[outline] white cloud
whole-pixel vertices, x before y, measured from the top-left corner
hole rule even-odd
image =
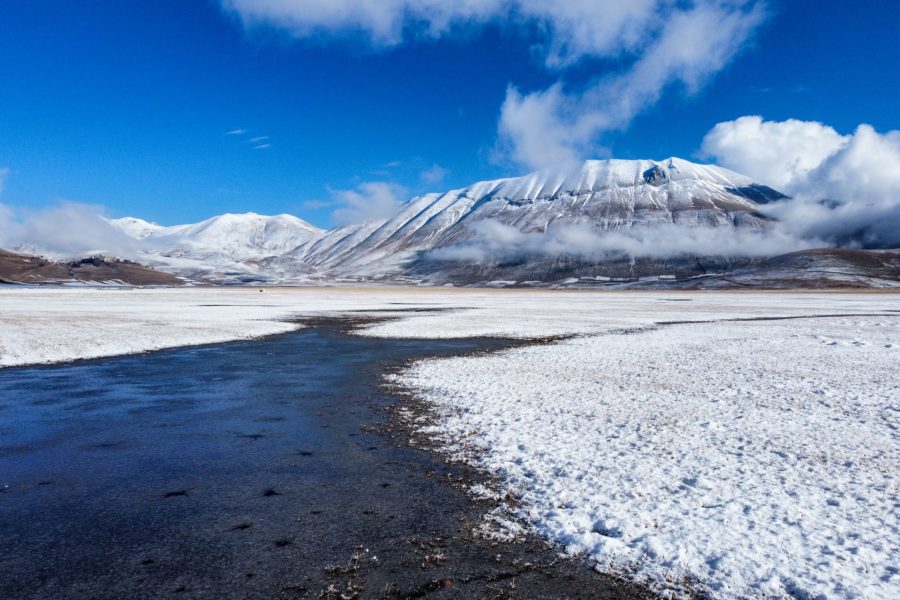
[[[582,150],[591,142],[591,134],[597,128],[580,122],[591,113],[582,110],[577,99],[567,97],[562,90],[561,84],[555,84],[546,90],[522,96],[516,88],[509,87],[501,111],[499,130],[501,141],[501,158],[508,154],[517,162],[536,168],[557,164],[574,162],[580,158]]]
[[[36,211],[0,207],[0,247],[51,256],[55,258],[81,257],[93,254],[103,254],[131,258],[136,255],[138,248],[137,242],[109,224],[103,217],[103,207],[68,201],[61,201],[56,205]]]
[[[240,140],[240,143],[249,144],[255,150],[265,150],[271,148],[271,142],[269,144],[270,136],[266,135],[260,135]],[[248,129],[235,129],[230,131],[226,132],[226,136],[242,138],[252,131]]]
[[[435,164],[420,173],[420,178],[423,183],[430,185],[437,185],[443,182],[446,177],[449,173],[448,169],[444,168],[437,164]]]
[[[332,219],[340,225],[372,221],[391,218],[397,211],[407,195],[407,190],[403,187],[394,183],[382,182],[367,182],[361,184],[352,190],[336,190],[332,191],[335,202],[341,207],[332,212]]]
[[[0,248],[3,247],[5,236],[8,236],[12,228],[14,214],[12,208],[0,203]],[[0,168],[0,196],[3,193],[6,180],[10,172],[10,168]]]
[[[831,243],[875,247],[900,247],[900,130],[881,134],[868,125],[860,125],[852,135],[840,135],[832,128],[820,123],[799,121],[767,122],[758,117],[743,117],[737,120],[718,124],[707,135],[703,144],[704,151],[722,165],[744,173],[789,194],[792,199],[770,205],[765,210],[779,219],[797,235],[806,238],[820,238]]]
[[[14,210],[10,206],[0,203],[0,249],[10,249],[13,245],[13,238],[15,231],[16,223]]]
[[[510,31],[536,33],[535,49],[547,68],[562,73],[585,58],[606,59],[609,71],[583,89],[566,90],[560,82],[545,89],[526,93],[510,87],[500,115],[499,132],[501,152],[516,161],[534,168],[581,158],[596,151],[595,145],[604,132],[625,127],[641,111],[655,103],[666,89],[676,82],[692,93],[729,62],[763,19],[762,1],[753,0],[567,0],[456,0],[220,0],[225,8],[238,16],[246,27],[275,26],[301,38],[361,34],[374,47],[388,47],[423,37],[433,38],[454,35],[469,28],[497,24]]]
[[[627,229],[599,231],[588,225],[552,225],[546,232],[524,233],[515,227],[491,220],[477,222],[474,228],[474,237],[469,241],[430,252],[429,257],[438,260],[495,263],[526,256],[550,257],[571,256],[599,261],[611,259],[655,257],[716,256],[760,257],[777,255],[816,246],[816,242],[803,240],[778,227],[763,230],[722,227],[692,227],[675,224],[642,225]]]
[[[664,17],[651,40],[642,48],[638,59],[622,72],[599,79],[583,90],[568,94],[559,82],[545,90],[524,95],[511,87],[501,109],[500,127],[501,141],[509,150],[513,159],[532,167],[543,167],[579,159],[596,153],[596,140],[604,133],[626,127],[638,113],[657,102],[665,90],[674,84],[680,84],[687,92],[695,92],[712,76],[727,64],[762,20],[763,14],[760,7],[742,2],[700,2],[688,10],[660,5],[656,12]],[[647,21],[648,26],[658,25],[653,21]]]
[[[832,128],[821,123],[791,119],[783,122],[764,121],[761,116],[745,116],[732,121],[719,123],[704,137],[702,151],[705,156],[716,158],[719,164],[753,178],[762,183],[780,189],[787,189],[791,182],[800,180],[846,143],[848,138],[839,134]]]

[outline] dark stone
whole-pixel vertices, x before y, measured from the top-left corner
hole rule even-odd
[[[657,165],[656,165],[643,172],[643,178],[648,185],[659,186],[663,185],[669,181],[669,173],[663,168]]]
[[[789,198],[789,197],[767,186],[759,184],[752,184],[748,186],[726,188],[726,191],[753,201],[759,204],[763,204]]]

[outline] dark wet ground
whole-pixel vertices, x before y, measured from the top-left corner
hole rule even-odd
[[[383,432],[393,427],[384,408],[397,402],[377,385],[384,371],[413,357],[454,355],[501,345],[501,341],[424,341],[368,339],[344,335],[333,325],[265,339],[56,366],[0,370],[0,599],[278,598],[431,597],[474,598],[632,598],[645,592],[598,573],[581,561],[561,560],[537,539],[501,545],[471,535],[488,506],[472,502],[455,482],[477,476],[463,467],[450,467],[428,452],[409,448]]]

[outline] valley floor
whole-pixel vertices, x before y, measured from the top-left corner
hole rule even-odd
[[[364,336],[431,338],[498,336],[526,338],[570,337],[490,354],[420,361],[392,376],[393,384],[431,406],[433,414],[418,425],[453,460],[465,460],[499,477],[494,489],[479,485],[472,493],[515,501],[499,504],[491,519],[497,535],[515,534],[521,522],[575,554],[587,555],[603,570],[627,574],[662,591],[702,590],[715,597],[892,598],[900,596],[900,520],[897,476],[900,466],[900,295],[888,293],[667,293],[422,289],[205,289],[180,290],[0,289],[0,366],[61,361],[260,336],[302,327],[303,318],[330,316],[380,316],[389,320],[357,330]]]

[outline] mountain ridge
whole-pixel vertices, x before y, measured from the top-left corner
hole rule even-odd
[[[320,269],[333,270],[343,276],[356,274],[376,278],[402,269],[402,264],[420,253],[468,241],[474,232],[466,226],[474,222],[490,220],[512,227],[523,233],[546,233],[551,225],[589,225],[600,231],[664,223],[763,228],[769,220],[758,213],[760,205],[741,190],[764,189],[774,198],[784,196],[741,175],[720,167],[699,165],[671,157],[665,161],[628,161],[624,160],[588,161],[567,169],[543,170],[520,177],[485,181],[442,193],[423,194],[405,203],[395,216],[374,227],[370,224],[349,226],[330,231],[324,237],[299,247],[292,253],[296,258]]]
[[[137,243],[141,262],[186,278],[221,284],[311,284],[341,281],[470,285],[495,281],[527,281],[549,285],[574,278],[592,281],[639,281],[647,276],[682,279],[739,269],[752,269],[766,259],[798,248],[769,252],[751,247],[773,227],[774,220],[766,214],[765,205],[788,197],[737,172],[672,157],[664,160],[594,160],[514,177],[483,181],[448,191],[419,195],[403,203],[390,218],[323,230],[293,215],[223,214],[192,224],[164,226],[133,217],[106,221]],[[708,236],[710,241],[695,247],[679,243],[677,252],[665,247],[667,236],[676,240]]]

